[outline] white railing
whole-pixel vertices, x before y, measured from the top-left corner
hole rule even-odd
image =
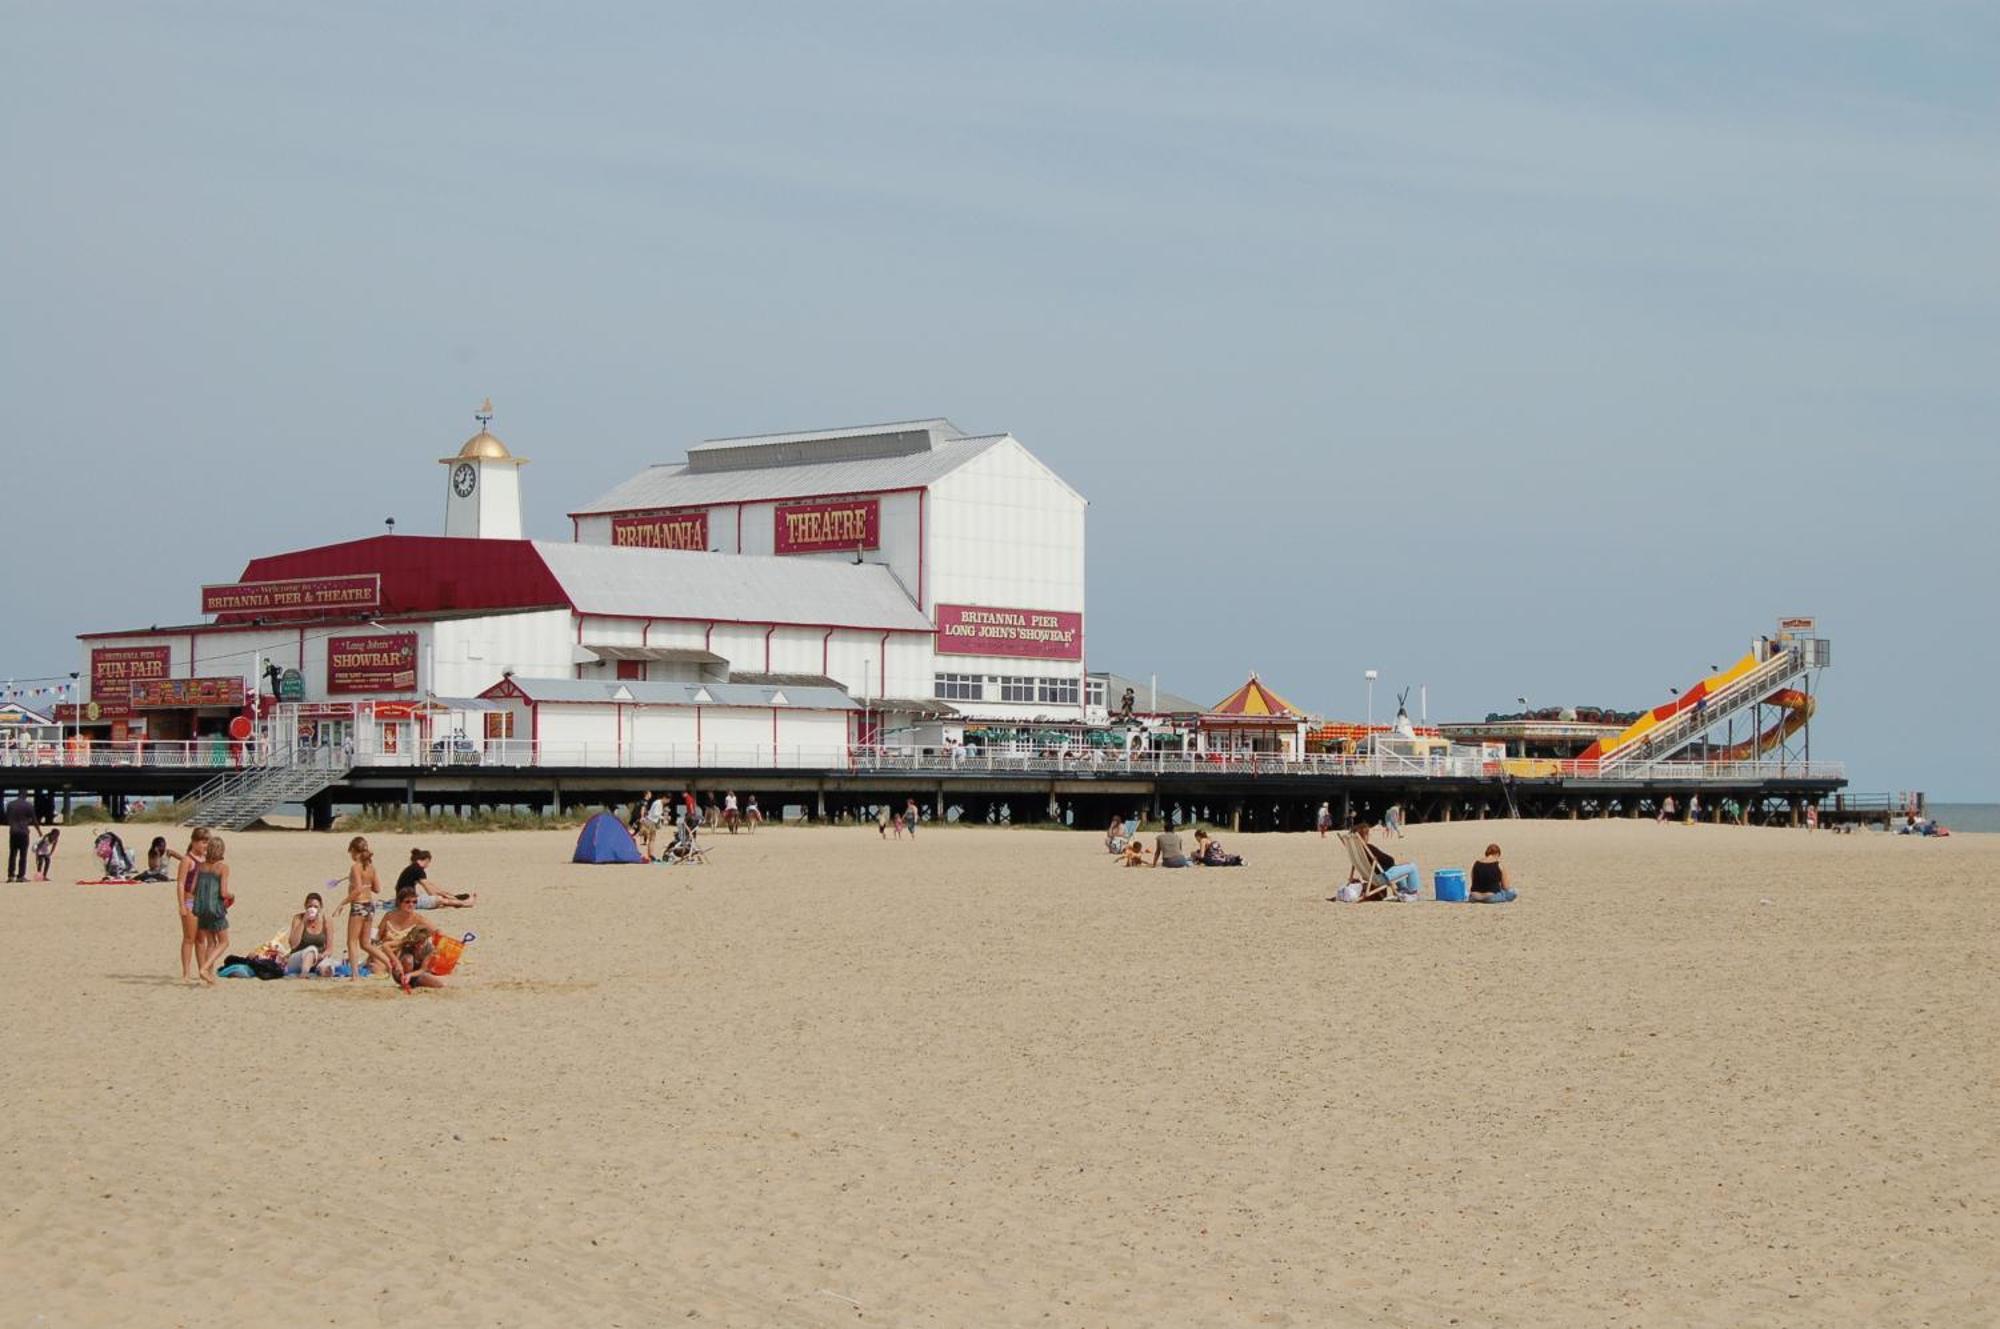
[[[47,745],[0,751],[0,765],[205,770],[217,776],[263,768],[344,770],[348,768],[623,768],[639,770],[768,769],[970,776],[1015,774],[1078,779],[1170,776],[1333,776],[1583,783],[1761,782],[1776,779],[1846,779],[1844,763],[1819,760],[1592,762],[1534,759],[1487,760],[1480,755],[1317,754],[1294,758],[1268,754],[1075,751],[713,744],[635,745],[494,740],[405,745],[400,751],[310,747],[250,741],[199,740]]]

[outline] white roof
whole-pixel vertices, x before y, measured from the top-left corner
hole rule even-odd
[[[846,627],[930,633],[932,626],[888,566],[809,558],[724,554],[536,541],[533,547],[579,614]]]
[[[836,687],[793,687],[728,683],[693,683],[605,680],[543,679],[510,676],[506,681],[531,701],[556,703],[763,707],[780,706],[812,710],[858,710],[862,708],[845,691]]]
[[[740,436],[730,436],[707,440],[688,449],[690,454],[748,446],[820,441],[859,436],[923,432],[950,438],[964,437],[962,433],[949,419],[941,417],[826,429]]]
[[[571,514],[576,516],[662,508],[675,508],[928,487],[1010,437],[1006,433],[976,437],[944,437],[934,431],[931,448],[895,456],[698,472],[685,463],[656,464]],[[859,431],[822,431],[815,433],[764,436],[755,439],[717,440],[703,447],[735,447],[766,443],[811,442],[845,436]],[[873,430],[892,430],[899,426],[875,426]],[[911,428],[924,427],[931,422],[919,422]]]

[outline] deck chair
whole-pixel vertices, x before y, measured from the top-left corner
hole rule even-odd
[[[1349,832],[1339,832],[1338,838],[1347,854],[1352,876],[1362,884],[1361,901],[1383,901],[1397,899],[1397,894],[1394,886],[1385,875],[1377,860],[1356,834]]]
[[[668,847],[661,861],[669,866],[685,864],[703,866],[707,864],[706,850],[701,846],[696,838],[691,836],[685,839],[676,838]]]

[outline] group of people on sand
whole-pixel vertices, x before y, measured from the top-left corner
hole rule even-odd
[[[922,818],[921,809],[913,796],[908,799],[903,810],[894,810],[887,804],[877,805],[875,809],[875,823],[879,837],[902,839],[906,831],[911,839],[915,840]]]
[[[1336,902],[1373,902],[1415,899],[1421,892],[1421,871],[1415,862],[1402,863],[1371,839],[1372,829],[1366,821],[1356,821],[1351,832],[1378,869],[1364,878],[1360,864],[1350,867],[1349,880],[1333,897]],[[1501,858],[1502,852],[1498,843],[1489,843],[1481,857],[1469,867],[1466,901],[1473,903],[1507,904],[1518,898]]]
[[[703,826],[719,826],[732,835],[740,830],[754,832],[765,819],[754,794],[740,803],[734,790],[726,791],[719,806],[711,801],[704,811],[691,791],[683,791],[677,800],[656,795],[653,790],[645,790],[633,805],[628,828],[648,859],[665,861],[684,856]]]
[[[337,964],[326,903],[320,891],[309,891],[284,936],[283,955],[261,957],[281,965],[285,976],[362,976],[371,971],[392,976],[403,989],[444,987],[444,979],[427,969],[439,932],[418,915],[421,910],[471,907],[477,903],[476,893],[448,893],[428,878],[432,855],[427,849],[414,848],[396,883],[392,904],[379,898],[383,890],[367,837],[355,836],[348,845],[349,868],[339,908],[346,909],[346,964]],[[224,838],[205,827],[194,827],[185,853],[176,853],[158,836],[148,854],[148,871],[164,881],[167,862],[177,862],[176,908],[181,932],[182,979],[215,985],[229,948],[230,910],[235,904]]]
[[[1220,841],[1198,826],[1193,832],[1194,850],[1189,851],[1177,828],[1166,826],[1155,836],[1150,855],[1138,837],[1136,820],[1113,817],[1107,829],[1105,840],[1107,851],[1118,856],[1122,867],[1145,867],[1174,869],[1192,867],[1238,867],[1247,865],[1242,857],[1225,850]]]

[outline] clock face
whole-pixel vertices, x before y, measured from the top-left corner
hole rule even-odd
[[[469,463],[460,463],[455,467],[452,477],[453,491],[461,498],[471,496],[477,481],[476,469]]]

